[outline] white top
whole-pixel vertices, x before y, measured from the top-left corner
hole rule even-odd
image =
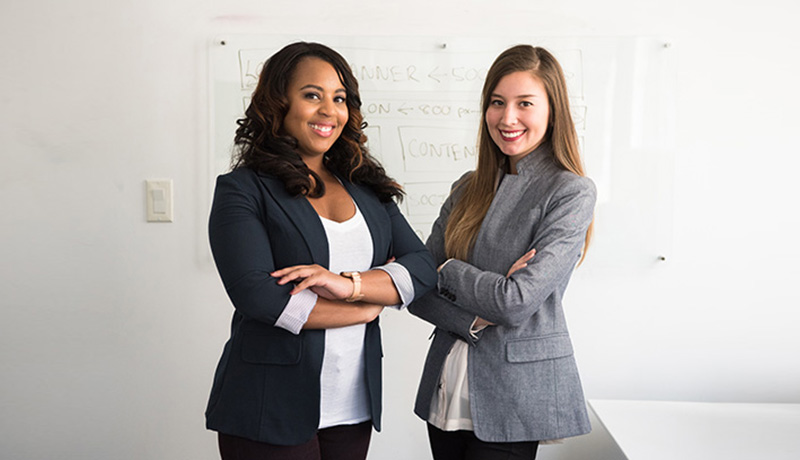
[[[431,410],[427,421],[439,429],[444,431],[473,430],[470,408],[468,378],[467,374],[468,366],[468,344],[462,340],[456,340],[448,354],[444,364],[438,388],[431,399]]]
[[[360,423],[371,419],[371,415],[365,368],[364,339],[366,324],[330,329],[325,330],[325,348],[321,374],[321,394],[320,429],[332,426]],[[364,271],[370,269],[373,256],[373,242],[365,220],[357,206],[355,215],[348,220],[340,223],[320,217],[329,243],[329,270],[335,273],[346,271]]]
[[[428,422],[443,431],[474,430],[470,409],[468,375],[468,358],[469,346],[464,340],[456,340],[449,352],[444,364],[437,392],[432,396],[431,407]],[[477,320],[476,316],[469,333],[477,339],[476,334],[487,326],[474,326]]]

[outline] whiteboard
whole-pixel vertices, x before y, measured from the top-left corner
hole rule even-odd
[[[300,40],[321,42],[337,50],[348,60],[359,83],[369,149],[392,177],[404,186],[407,196],[400,208],[424,242],[453,181],[475,167],[477,156],[477,134],[480,121],[480,93],[485,75],[496,56],[511,45],[525,43],[545,47],[555,55],[565,71],[571,107],[586,170],[599,189],[594,241],[586,265],[593,267],[638,267],[651,265],[671,251],[672,162],[674,139],[674,50],[667,41],[649,37],[532,37],[528,38],[400,37],[249,35],[215,37],[209,45],[211,104],[210,170],[213,177],[228,170],[237,118],[242,117],[265,60],[284,45]]]

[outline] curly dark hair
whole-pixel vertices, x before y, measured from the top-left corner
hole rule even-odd
[[[346,102],[348,109],[348,121],[339,137],[323,158],[324,164],[330,171],[355,183],[365,185],[375,192],[381,201],[402,200],[404,193],[401,186],[386,174],[385,170],[369,153],[365,145],[367,138],[363,131],[367,125],[360,111],[361,101],[358,89],[358,83],[345,59],[333,49],[318,43],[298,42],[286,46],[267,60],[260,75],[258,83],[244,117],[239,119],[234,142],[237,148],[232,160],[232,169],[244,167],[275,176],[282,180],[288,192],[295,196],[301,194],[314,198],[324,195],[325,187],[319,176],[308,168],[297,152],[297,140],[287,134],[283,128],[283,121],[290,107],[285,93],[300,60],[312,57],[322,59],[333,66],[346,90]]]

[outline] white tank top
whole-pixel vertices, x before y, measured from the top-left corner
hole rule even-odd
[[[325,347],[321,375],[321,407],[319,428],[360,423],[371,419],[371,414],[365,366],[364,341],[366,325],[362,324],[325,330]],[[330,271],[336,273],[344,271],[366,271],[371,268],[373,253],[373,245],[372,238],[363,216],[356,205],[356,213],[352,218],[340,223],[320,217],[325,230],[329,246]]]

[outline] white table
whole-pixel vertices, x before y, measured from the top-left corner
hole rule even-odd
[[[800,460],[800,404],[704,403],[688,402],[602,400],[591,400],[589,404],[604,426],[629,460]]]

